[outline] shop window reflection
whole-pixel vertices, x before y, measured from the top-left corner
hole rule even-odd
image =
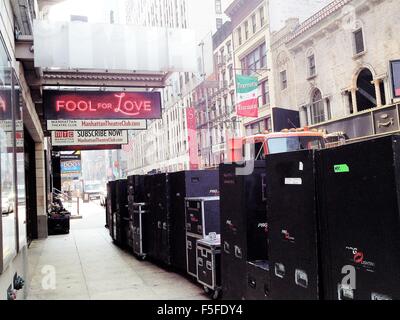
[[[12,69],[4,63],[4,58],[0,67],[0,97],[1,102],[0,115],[0,149],[1,155],[0,168],[1,190],[2,222],[3,270],[12,259],[16,254],[17,249],[16,240],[16,209],[15,205],[16,201],[15,195],[14,156],[14,131],[12,105]]]

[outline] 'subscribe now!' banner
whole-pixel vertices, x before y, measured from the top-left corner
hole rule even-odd
[[[123,130],[80,130],[76,131],[52,131],[51,135],[52,139],[52,146],[68,146],[72,145],[77,146],[110,145],[120,145],[128,143],[128,135],[127,131]]]

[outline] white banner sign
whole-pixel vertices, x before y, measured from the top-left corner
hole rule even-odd
[[[147,130],[147,125],[146,120],[113,120],[108,120],[47,120],[47,130],[51,131],[68,130],[97,130],[108,129],[131,130]]]
[[[13,131],[13,121],[11,120],[0,120],[0,129],[6,131],[4,132],[9,132]],[[24,130],[23,125],[23,121],[21,120],[16,120],[16,131],[22,131]]]
[[[125,130],[79,130],[75,131],[51,131],[52,143],[53,146],[83,146],[94,145],[120,145],[128,143],[128,132]]]

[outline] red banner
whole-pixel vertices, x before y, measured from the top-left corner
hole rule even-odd
[[[156,119],[161,118],[161,96],[159,92],[78,92],[80,93],[61,91],[44,91],[44,102],[45,116],[47,120],[74,120],[83,119],[87,120],[96,119]]]
[[[198,170],[199,168],[199,160],[198,153],[197,138],[196,123],[195,108],[187,108],[186,110],[186,114],[188,133],[189,155],[190,170]]]
[[[247,117],[257,118],[258,116],[258,100],[257,98],[255,99],[244,101],[241,103],[237,105],[237,114],[238,116]]]

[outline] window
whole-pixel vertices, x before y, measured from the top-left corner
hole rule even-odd
[[[267,132],[271,132],[273,131],[272,128],[272,120],[270,117],[266,119],[265,122],[265,129]]]
[[[312,98],[311,108],[311,112],[312,124],[315,124],[320,123],[325,121],[324,102],[323,104],[322,96],[320,90],[316,89],[313,93]]]
[[[261,87],[261,91],[262,105],[269,105],[270,103],[269,85],[269,83],[267,79],[266,81],[262,82]]]
[[[236,106],[235,98],[235,94],[233,91],[231,94],[231,105],[234,112],[235,108],[235,104]]]
[[[227,46],[227,53],[230,54],[232,53],[232,45],[230,41],[229,41],[226,46]]]
[[[287,74],[286,70],[280,72],[281,85],[281,89],[284,90],[288,87]]]
[[[263,44],[246,56],[241,60],[241,64],[243,73],[245,75],[249,75],[256,71],[257,70],[266,67],[267,63],[267,60],[266,45],[264,42]]]
[[[305,137],[296,137],[280,138],[276,138],[268,139],[268,149],[270,154],[274,154],[281,153],[297,151],[301,150],[320,149],[324,147],[323,138],[317,137],[303,136]]]
[[[311,77],[315,76],[316,74],[316,69],[315,58],[314,54],[312,54],[308,56],[308,60],[309,72],[308,76]]]
[[[326,101],[327,115],[327,119],[330,120],[332,119],[331,106],[330,99],[328,98],[326,98],[325,103]]]
[[[249,36],[249,23],[247,20],[244,24],[245,32],[245,40],[248,40]]]
[[[223,20],[221,18],[217,18],[216,21],[216,28],[219,29],[221,28],[223,24]]]
[[[253,34],[256,33],[257,29],[256,19],[256,15],[254,14],[252,17],[252,28]]]
[[[242,45],[242,33],[241,28],[240,26],[237,30],[238,38],[238,42],[239,46]]]
[[[364,52],[365,50],[363,34],[363,32],[362,28],[359,29],[353,32],[354,39],[354,43],[355,53],[356,55]]]
[[[215,10],[217,14],[222,14],[222,9],[221,0],[215,0]]]
[[[233,68],[231,64],[228,69],[229,71],[229,80],[233,80]]]
[[[0,253],[0,259],[2,260],[0,264],[0,274],[4,270],[14,257],[17,251],[17,234],[16,199],[15,192],[16,188],[15,173],[15,146],[14,142],[15,132],[13,125],[15,118],[15,112],[12,112],[12,97],[14,96],[12,84],[12,70],[9,59],[4,47],[2,45],[2,41],[0,41],[0,90],[1,94],[0,101],[0,107],[2,111],[0,114],[0,191],[2,213],[1,218],[2,229],[0,233],[1,240]]]
[[[262,7],[259,9],[260,19],[260,23],[261,27],[263,27],[265,23],[264,7]]]

